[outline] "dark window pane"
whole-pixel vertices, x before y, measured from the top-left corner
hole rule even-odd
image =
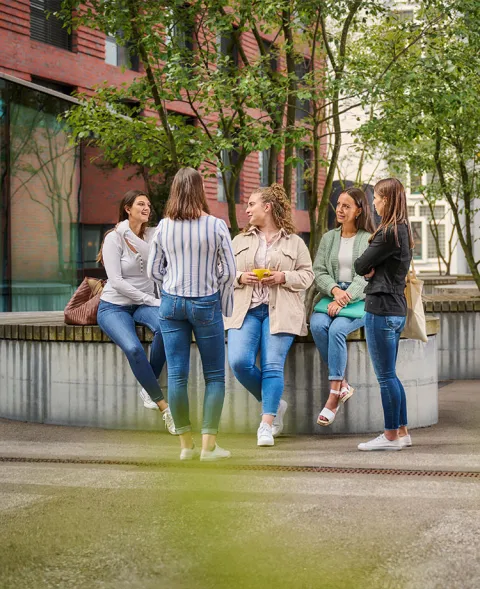
[[[80,231],[81,249],[81,267],[84,269],[91,269],[101,267],[101,265],[95,261],[96,259],[105,235],[115,225],[95,224],[80,224],[79,227]]]
[[[32,83],[36,84],[55,91],[63,94],[71,96],[76,89],[72,86],[63,84],[49,80],[42,79],[32,75],[31,79]]]
[[[263,39],[263,44],[268,57],[269,57],[269,62],[270,68],[272,72],[276,72],[278,68],[278,55],[277,50],[273,44],[273,43]]]
[[[308,192],[306,184],[306,173],[310,166],[311,158],[311,152],[308,150],[301,149],[303,150],[298,150],[297,154],[301,161],[298,162],[296,166],[296,210],[308,210]]]
[[[260,187],[264,187],[268,186],[268,172],[269,168],[270,150],[264,150],[259,153],[259,161],[260,183]]]
[[[221,54],[229,57],[231,67],[237,67],[239,63],[239,58],[237,46],[234,42],[233,35],[222,35],[220,39],[220,50]]]
[[[422,222],[412,222],[411,225],[412,232],[415,244],[413,254],[414,259],[422,259]]]
[[[105,62],[111,65],[122,67],[135,71],[139,71],[140,62],[138,54],[136,53],[132,43],[126,42],[125,44],[117,43],[118,38],[123,39],[123,31],[118,31],[116,35],[107,35],[105,42]]]
[[[295,65],[295,72],[298,79],[297,86],[298,84],[298,90],[301,90],[303,86],[302,81],[305,77],[309,71],[310,67],[310,61],[305,58]],[[298,121],[306,117],[310,114],[311,107],[309,99],[301,99],[297,97],[296,102],[296,111],[295,116]]]
[[[62,27],[62,22],[51,13],[61,10],[62,0],[30,0],[30,6],[31,10],[30,17],[30,38],[47,43],[67,50],[71,50],[71,38],[66,29]]]

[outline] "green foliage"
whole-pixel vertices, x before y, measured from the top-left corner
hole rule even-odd
[[[480,147],[480,112],[478,105],[480,85],[480,6],[475,1],[460,2],[423,2],[416,18],[417,26],[429,27],[420,50],[409,52],[394,75],[382,89],[382,97],[376,116],[361,129],[359,134],[364,141],[380,143],[393,150],[409,165],[424,172],[434,172],[436,180],[425,192],[430,203],[436,196],[447,200],[453,214],[460,243],[474,277],[480,289],[479,260],[474,259],[473,251],[475,238],[472,232],[478,199],[478,162]],[[405,28],[403,42],[407,44],[412,31]],[[387,28],[385,35],[391,34]]]
[[[392,18],[388,26],[372,28],[372,24],[385,19],[387,12],[383,0],[298,1],[276,0],[244,1],[196,0],[186,3],[176,0],[160,3],[155,0],[63,0],[61,15],[68,27],[88,26],[116,36],[118,43],[128,46],[130,53],[138,55],[145,73],[139,74],[133,83],[119,88],[101,86],[92,98],[82,97],[82,105],[69,113],[69,122],[78,138],[95,142],[102,147],[108,160],[118,166],[133,164],[165,176],[167,185],[179,166],[201,166],[210,175],[219,170],[223,177],[232,232],[238,231],[234,193],[235,183],[249,154],[270,149],[269,179],[275,179],[279,152],[284,149],[283,175],[285,188],[290,196],[298,149],[309,148],[314,156],[307,180],[312,255],[326,226],[326,213],[342,140],[341,115],[358,106],[367,106],[380,99],[384,91],[395,85],[397,61],[408,53],[402,45],[409,34],[415,47],[424,31]],[[198,122],[195,127],[169,109],[195,116]],[[134,117],[126,100],[136,100]],[[320,186],[321,169],[326,167],[326,181]]]

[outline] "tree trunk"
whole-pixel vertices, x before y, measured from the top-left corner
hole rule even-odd
[[[284,150],[284,166],[283,185],[289,199],[291,200],[292,193],[293,167],[292,159],[294,155],[294,141],[290,134],[295,129],[296,97],[296,92],[297,86],[294,75],[295,71],[294,42],[291,27],[291,14],[290,10],[282,10],[282,25],[286,46],[286,55],[287,75],[289,76],[286,119],[286,132]]]
[[[435,163],[443,193],[446,199],[449,204],[454,218],[454,222],[460,243],[473,278],[480,291],[480,274],[477,263],[474,258],[473,251],[473,243],[471,237],[471,228],[469,228],[469,215],[466,219],[466,238],[463,234],[458,204],[453,197],[447,186],[440,154],[441,142],[441,136],[438,128],[436,131],[436,140],[434,156]],[[469,194],[467,190],[467,194],[463,193],[463,196],[469,198]]]

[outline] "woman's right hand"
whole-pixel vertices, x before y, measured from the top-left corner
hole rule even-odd
[[[257,283],[259,282],[258,278],[254,272],[243,272],[241,275],[239,280],[240,284],[249,285],[259,284]]]
[[[334,287],[332,290],[332,294],[334,298],[335,301],[339,306],[344,307],[350,303],[351,299],[351,295],[347,292],[343,290],[338,287]]]
[[[330,317],[335,318],[338,314],[340,311],[342,307],[334,301],[333,301],[328,305],[327,310],[327,312]]]

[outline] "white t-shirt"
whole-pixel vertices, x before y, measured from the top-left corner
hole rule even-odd
[[[352,282],[353,277],[352,275],[353,255],[353,251],[355,236],[348,238],[341,237],[340,245],[338,254],[339,274],[338,282]]]

